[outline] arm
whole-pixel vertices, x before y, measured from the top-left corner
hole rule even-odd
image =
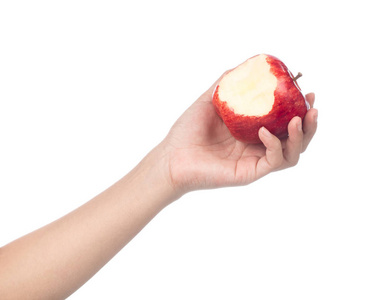
[[[0,249],[0,299],[62,299],[67,297],[81,286],[101,268],[121,249],[164,207],[174,199],[173,191],[161,174],[163,161],[158,156],[159,149],[155,149],[133,170],[119,181],[105,191],[74,211],[52,223],[9,244]]]
[[[299,118],[295,118],[289,123],[289,138],[281,141],[264,129],[259,132],[263,145],[247,145],[235,140],[216,113],[211,102],[211,95],[216,83],[199,98],[176,122],[165,139],[142,160],[131,172],[105,191],[74,211],[56,221],[5,246],[0,249],[0,294],[3,299],[61,299],[69,296],[89,279],[119,251],[163,208],[189,191],[199,189],[248,184],[271,172],[296,165],[301,152],[305,150],[316,130],[317,110],[310,109],[302,123]],[[314,95],[310,94],[306,96],[312,106],[314,102]]]

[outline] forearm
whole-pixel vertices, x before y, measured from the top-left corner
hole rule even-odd
[[[123,178],[108,189],[71,213],[52,223],[9,244],[0,249],[0,293],[3,299],[61,299],[67,297],[81,286],[101,268],[137,234],[158,212],[176,198],[165,179],[159,164],[160,158],[155,155],[154,150],[133,170]]]

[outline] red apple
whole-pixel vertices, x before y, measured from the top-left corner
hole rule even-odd
[[[283,62],[273,56],[264,54],[260,54],[249,59],[224,75],[215,90],[213,96],[213,103],[217,112],[224,122],[231,133],[236,139],[246,143],[261,143],[258,134],[259,129],[263,126],[273,134],[280,138],[284,138],[288,135],[287,128],[288,124],[293,117],[297,116],[304,118],[309,106],[296,81],[301,76],[300,72],[295,78]]]

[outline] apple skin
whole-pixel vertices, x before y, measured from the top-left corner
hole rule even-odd
[[[239,114],[235,114],[225,101],[220,100],[218,92],[219,84],[216,88],[213,94],[212,102],[218,114],[222,119],[233,136],[238,140],[245,143],[257,144],[262,143],[258,135],[259,129],[263,126],[276,136],[281,139],[288,136],[288,124],[293,117],[298,116],[303,119],[310,106],[306,100],[292,74],[281,60],[273,56],[265,54],[267,62],[270,66],[270,70],[277,79],[277,86],[274,92],[274,103],[271,110],[268,114],[258,117]],[[230,70],[228,73],[234,71]]]

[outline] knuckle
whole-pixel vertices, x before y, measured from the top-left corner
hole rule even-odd
[[[293,167],[297,165],[298,163],[298,158],[297,160],[293,161],[290,163],[290,167]]]
[[[297,165],[299,160],[299,156],[296,156],[298,157],[292,159],[288,161],[288,165],[289,167],[293,167]]]
[[[274,161],[273,162],[271,166],[273,170],[280,168],[283,164],[284,160],[283,157],[280,157]]]

